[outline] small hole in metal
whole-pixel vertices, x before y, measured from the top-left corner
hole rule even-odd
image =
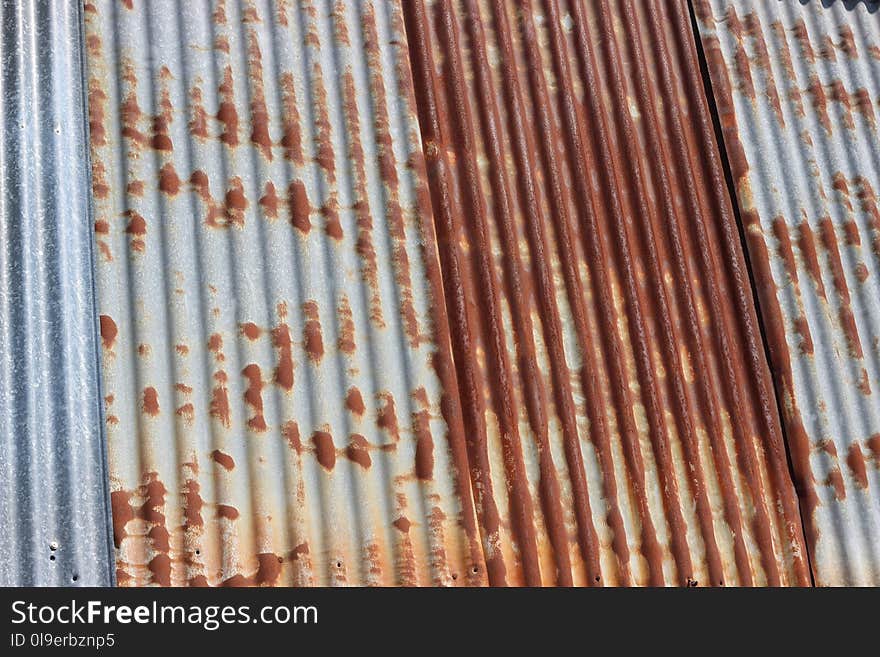
[[[54,562],[56,558],[54,554],[49,556],[49,560]]]
[[[78,575],[76,574],[75,573],[72,577],[72,581],[75,582],[78,580]]]
[[[342,567],[342,564],[339,560],[336,564],[337,569]]]

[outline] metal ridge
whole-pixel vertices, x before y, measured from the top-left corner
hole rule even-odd
[[[82,53],[81,8],[78,4],[4,0],[0,6],[0,59],[3,63],[0,84],[0,376],[0,586],[105,586],[113,583],[110,514],[101,416],[89,193],[88,145]]]
[[[695,9],[730,162],[768,341],[816,583],[820,585],[880,585],[880,406],[876,397],[880,382],[880,219],[876,194],[880,187],[877,122],[880,110],[880,2],[757,2],[750,0],[694,0]]]

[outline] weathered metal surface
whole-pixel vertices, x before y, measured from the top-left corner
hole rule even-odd
[[[880,176],[877,122],[880,111],[880,16],[877,2],[768,2],[745,0],[700,0],[694,2],[745,231],[780,402],[817,585],[880,584],[880,403],[880,211],[877,204]]]
[[[737,228],[714,135],[685,1],[434,0],[403,4],[430,184],[478,515],[490,580],[493,584],[808,584],[809,575],[798,509]]]
[[[418,133],[401,10],[397,2],[258,1],[200,2],[89,1],[85,7],[98,284],[118,583],[123,585],[362,584],[477,584],[486,580],[467,476],[467,462],[428,194]]]
[[[88,154],[84,93],[80,7],[76,3],[5,0],[0,4],[0,116],[0,388],[0,585],[110,585],[113,577],[109,506],[100,411],[100,399],[89,205]]]

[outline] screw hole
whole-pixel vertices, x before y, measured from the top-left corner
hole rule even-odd
[[[342,567],[342,563],[341,561],[337,561],[336,566],[337,568],[341,568]]]
[[[49,558],[50,561],[54,562],[56,559],[55,555],[53,554],[54,555],[50,555]]]
[[[595,582],[600,582],[600,576],[598,575],[596,576],[595,577]]]
[[[451,577],[453,580],[457,580],[458,576],[456,573],[453,573],[451,576]]]
[[[76,574],[75,573],[72,577],[72,581],[75,582],[78,580],[78,575]]]
[[[198,556],[200,555],[200,550],[198,549],[195,550],[195,555]]]
[[[477,574],[479,571],[478,567],[474,566],[472,569],[472,573],[475,574]]]
[[[49,549],[52,551],[56,551],[58,547],[57,543],[53,541],[49,545]]]

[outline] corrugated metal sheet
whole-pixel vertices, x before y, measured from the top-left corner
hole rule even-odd
[[[731,165],[784,418],[816,584],[880,584],[880,407],[876,395],[880,385],[880,213],[877,202],[880,178],[877,120],[880,115],[880,16],[877,2],[764,2],[748,0],[699,0],[694,3]]]
[[[677,1],[437,0],[404,4],[456,362],[478,515],[492,584],[809,584],[798,509],[747,273],[703,87],[687,4]]]
[[[88,188],[87,145],[80,9],[77,4],[5,0],[0,5],[0,113],[0,411],[0,585],[110,585],[113,573],[106,471],[101,421]]]
[[[85,14],[103,368],[119,584],[457,584],[485,582],[485,570],[468,486],[466,455],[433,231],[399,3],[382,0],[353,2],[187,2],[86,2]]]

